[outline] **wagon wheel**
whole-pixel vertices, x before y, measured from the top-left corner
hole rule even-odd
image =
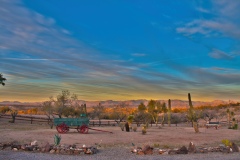
[[[56,128],[59,133],[65,133],[69,131],[69,127],[64,123],[57,125],[57,127]]]
[[[83,125],[79,127],[78,126],[77,131],[80,133],[87,134],[88,132],[88,126],[87,125]]]
[[[56,129],[59,133],[63,133],[62,127],[59,125],[58,126],[57,124]]]

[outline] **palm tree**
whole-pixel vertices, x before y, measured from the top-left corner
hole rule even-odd
[[[3,82],[6,81],[6,77],[5,79],[1,73],[0,75],[0,85],[1,83],[4,87],[5,83]]]

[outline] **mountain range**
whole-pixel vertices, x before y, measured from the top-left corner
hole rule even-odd
[[[80,104],[86,104],[88,108],[89,107],[96,106],[100,103],[102,105],[106,107],[113,107],[119,105],[124,105],[130,107],[136,107],[142,102],[146,105],[147,105],[149,100],[143,99],[139,99],[141,100],[136,100],[118,101],[111,100],[101,101],[90,101],[78,100]],[[18,106],[31,107],[35,107],[40,106],[42,102],[28,102],[10,101],[2,101],[1,103],[0,101],[0,106]],[[198,101],[194,101],[192,102],[194,106],[194,107],[203,106],[216,106],[222,104],[237,103],[234,101],[227,101],[219,100],[215,100],[210,102]],[[171,104],[172,108],[176,108],[187,107],[189,106],[188,101],[184,100],[179,100],[175,99],[177,100],[171,100]],[[157,100],[163,103],[164,101],[167,105],[168,103],[168,101],[166,100]]]

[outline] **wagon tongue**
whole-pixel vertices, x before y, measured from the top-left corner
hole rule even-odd
[[[89,127],[87,128],[92,130],[104,132],[113,133],[113,132],[103,130],[95,129]]]

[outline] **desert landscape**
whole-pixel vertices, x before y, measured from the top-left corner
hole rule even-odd
[[[120,0],[111,1],[107,0],[73,1],[54,1],[0,0],[0,159],[13,160],[62,160],[83,159],[90,160],[94,159],[101,160],[111,159],[122,160],[132,159],[195,160],[210,160],[240,159],[240,135],[239,131],[240,113],[240,34],[239,30],[240,26],[240,0],[196,0],[192,1],[182,0],[143,0],[139,1],[133,0],[124,1]]]

